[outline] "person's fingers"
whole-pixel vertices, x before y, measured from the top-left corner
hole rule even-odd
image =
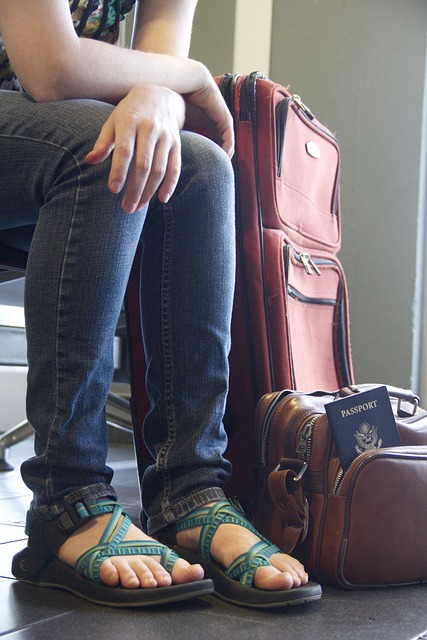
[[[86,156],[85,160],[90,164],[96,164],[104,161],[114,149],[114,128],[112,123],[109,119],[102,128],[97,140],[92,149]]]
[[[181,167],[181,149],[178,129],[174,132],[167,128],[159,131],[159,127],[152,124],[148,128],[146,124],[138,131],[134,155],[127,185],[122,204],[124,210],[130,213],[141,208],[147,203],[159,189],[159,198],[162,202],[166,202],[174,191],[179,178]]]

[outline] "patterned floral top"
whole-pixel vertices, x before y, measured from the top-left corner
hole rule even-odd
[[[69,0],[70,9],[76,33],[80,36],[98,39],[112,44],[116,43],[119,35],[119,23],[131,10],[136,0]],[[0,89],[22,91],[20,83],[11,66],[0,33]]]

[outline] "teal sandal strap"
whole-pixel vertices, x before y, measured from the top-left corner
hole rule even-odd
[[[130,518],[117,503],[110,501],[100,501],[89,507],[94,516],[106,513],[112,513],[98,544],[94,546],[81,555],[75,564],[75,571],[97,582],[101,582],[99,573],[101,564],[106,558],[116,556],[142,555],[149,556],[160,556],[160,563],[170,574],[179,557],[176,553],[164,545],[155,541],[146,540],[138,541],[122,541],[132,522]],[[123,520],[116,532],[114,532],[122,515]]]
[[[242,554],[235,559],[225,572],[229,577],[239,581],[241,584],[252,587],[256,570],[261,566],[267,566],[271,565],[269,557],[275,553],[280,553],[280,550],[274,545],[261,541],[254,544],[247,553]]]
[[[221,524],[234,524],[246,528],[256,535],[260,540],[253,545],[247,552],[237,557],[225,572],[229,577],[239,581],[246,586],[252,586],[255,572],[259,566],[265,566],[270,565],[269,557],[275,553],[280,553],[279,548],[272,544],[253,527],[249,521],[227,500],[221,500],[211,507],[207,506],[196,509],[187,516],[178,521],[175,526],[176,531],[180,531],[195,527],[201,527],[199,550],[202,556],[208,560],[212,560],[210,549],[213,537]]]
[[[207,506],[201,507],[193,511],[188,516],[181,519],[176,523],[175,528],[176,532],[196,527],[202,527],[199,544],[199,552],[207,559],[212,560],[210,550],[212,540],[218,527],[222,524],[234,524],[246,528],[256,535],[263,542],[268,545],[270,544],[252,525],[235,506],[231,504],[228,500],[221,500],[212,506]]]

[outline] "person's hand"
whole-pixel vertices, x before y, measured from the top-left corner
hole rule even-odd
[[[179,132],[183,125],[185,114],[185,105],[181,96],[167,88],[149,84],[134,87],[129,93],[116,107],[102,128],[94,147],[86,157],[88,164],[94,164],[104,161],[112,152],[112,163],[108,183],[111,193],[119,194],[128,180],[122,203],[123,210],[130,213],[142,208],[159,188],[158,196],[160,201],[167,202],[174,191],[179,178],[181,167],[181,146]]]
[[[194,92],[185,94],[186,109],[185,128],[190,130],[199,131],[220,145],[231,158],[234,152],[234,136],[233,119],[217,85],[211,75],[207,71],[206,81],[202,87]]]

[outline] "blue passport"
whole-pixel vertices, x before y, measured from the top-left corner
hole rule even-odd
[[[401,446],[401,441],[386,386],[380,386],[375,388],[338,399],[325,405],[326,411],[337,451],[343,470],[347,470],[353,460],[364,452],[387,447]]]

